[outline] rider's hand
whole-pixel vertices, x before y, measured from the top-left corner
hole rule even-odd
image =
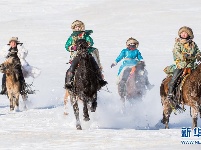
[[[111,68],[115,66],[117,64],[113,63],[111,64]]]
[[[71,50],[76,51],[77,47],[74,45],[75,46],[71,46]]]

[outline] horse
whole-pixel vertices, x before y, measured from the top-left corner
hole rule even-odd
[[[67,90],[64,99],[64,105],[67,105],[67,98],[69,94],[70,96],[70,100],[73,107],[74,112],[76,120],[76,127],[78,130],[82,130],[82,129],[79,117],[79,113],[78,100],[81,100],[83,103],[83,113],[84,121],[88,121],[90,120],[88,110],[89,107],[91,112],[95,112],[97,105],[97,91],[101,88],[98,82],[99,78],[97,74],[97,68],[98,66],[94,59],[92,55],[88,53],[87,49],[88,45],[86,41],[87,40],[81,39],[77,41],[77,47],[78,53],[76,57],[73,61],[77,59],[79,61],[75,71],[74,77],[73,86],[71,89]],[[79,51],[83,52],[85,53],[79,53]]]
[[[201,116],[201,70],[201,64],[199,64],[195,70],[193,70],[191,74],[186,75],[182,81],[182,86],[179,86],[177,92],[175,92],[176,96],[177,96],[181,97],[175,101],[176,100],[170,100],[167,98],[168,94],[168,85],[171,80],[172,76],[167,76],[162,82],[160,87],[160,91],[161,101],[163,108],[163,118],[161,121],[164,125],[165,123],[165,129],[168,129],[169,127],[168,122],[169,124],[169,119],[172,112],[173,111],[175,111],[177,106],[178,106],[178,110],[181,112],[185,111],[184,105],[190,106],[190,112],[192,119],[192,128],[198,127],[197,126],[198,115],[200,112],[200,118]],[[179,106],[180,105],[182,105],[182,107]],[[182,89],[181,91],[179,90]]]
[[[138,62],[136,66],[135,65],[135,70],[133,74],[130,74],[132,68],[128,67],[123,71],[121,79],[119,83],[118,84],[118,93],[120,96],[121,97],[121,101],[125,104],[125,100],[131,101],[132,100],[137,101],[141,101],[143,96],[146,94],[146,75],[144,75],[148,72],[145,70],[145,66],[144,62]]]
[[[9,98],[10,102],[10,111],[16,110],[14,111],[19,111],[19,96],[21,92],[21,86],[19,79],[19,72],[17,68],[21,67],[21,64],[19,58],[17,58],[14,56],[9,56],[5,61],[5,62],[0,65],[0,72],[5,73],[6,75],[6,79],[7,97]],[[24,103],[24,107],[22,108],[26,109],[27,107],[26,108],[27,95],[25,94],[23,94],[22,97]]]

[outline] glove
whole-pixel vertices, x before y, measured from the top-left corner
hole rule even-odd
[[[71,50],[76,51],[76,46],[74,45],[75,46],[71,46]]]
[[[113,63],[111,64],[111,68],[115,66],[117,64]]]

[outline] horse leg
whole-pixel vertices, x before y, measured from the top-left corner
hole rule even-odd
[[[9,97],[10,103],[10,111],[13,111],[14,109],[14,102],[13,104],[14,101],[12,96],[10,99]]]
[[[7,95],[9,99],[10,103],[10,111],[13,111],[14,109],[15,103],[14,105],[13,94],[9,91],[8,90],[8,95]]]
[[[97,94],[96,92],[93,96],[93,99],[90,107],[91,111],[91,112],[95,112],[96,111],[97,103]]]
[[[169,101],[167,99],[163,101],[162,99],[163,105],[163,119],[161,121],[164,125],[165,123],[165,129],[169,129],[169,124],[168,126],[169,120],[169,118],[172,111],[172,109],[170,105],[171,105]]]
[[[68,90],[66,90],[64,98],[64,115],[68,115],[68,106],[67,108],[69,94]]]
[[[198,115],[199,109],[196,105],[195,107],[191,107],[192,123],[192,129],[193,129],[198,126],[197,125]]]
[[[79,113],[79,109],[76,97],[71,97],[71,102],[73,102],[73,108],[76,120],[76,127],[78,130],[82,130],[81,123],[80,125]]]
[[[84,99],[83,102],[83,113],[84,121],[89,121],[90,120],[88,112],[87,103],[86,99]]]
[[[28,97],[27,94],[23,94],[22,96],[21,94],[23,101],[23,110],[27,110],[27,101]]]
[[[18,112],[19,110],[19,94],[15,94],[15,96],[13,97],[15,105],[15,111]]]
[[[125,81],[120,81],[120,83],[118,85],[118,92],[121,98],[120,97],[120,101],[122,102],[122,108],[125,108],[125,83],[126,85]]]

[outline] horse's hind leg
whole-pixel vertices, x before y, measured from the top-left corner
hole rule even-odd
[[[84,116],[83,114],[84,118],[84,121],[89,121],[90,120],[88,112],[87,104],[86,100],[83,100],[83,110]]]
[[[93,95],[93,99],[90,107],[91,111],[91,112],[95,112],[96,111],[97,103],[97,93]]]
[[[64,98],[64,115],[68,115],[68,109],[67,104],[68,106],[68,100],[69,94],[68,90],[66,90]]]
[[[161,102],[163,102],[163,119],[161,121],[164,125],[165,123],[165,129],[169,129],[169,124],[168,126],[169,120],[170,115],[172,111],[172,110],[170,106],[170,104],[167,99]]]
[[[82,130],[81,123],[80,125],[79,113],[79,109],[77,101],[75,98],[74,96],[73,100],[70,101],[73,102],[73,108],[76,120],[76,127],[78,130]]]
[[[23,94],[22,96],[21,94],[23,101],[23,110],[27,110],[27,101],[28,97],[27,94]]]
[[[195,108],[191,107],[192,123],[193,121],[192,125],[192,129],[195,129],[193,128],[197,127],[197,123],[198,117],[199,108],[195,106]]]

